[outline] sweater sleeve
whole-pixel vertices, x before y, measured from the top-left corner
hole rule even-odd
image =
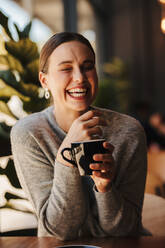
[[[105,193],[99,193],[94,189],[97,204],[98,214],[98,223],[102,229],[107,235],[118,236],[137,235],[141,235],[143,231],[142,232],[141,216],[144,194],[146,176],[147,166],[147,156],[145,137],[144,133],[142,128],[138,126],[139,127],[134,129],[128,142],[123,143],[120,149],[120,157],[117,162],[119,165],[117,166],[116,177],[113,183],[110,191]]]
[[[50,236],[52,235],[62,240],[67,239],[75,239],[78,235],[79,230],[85,218],[85,205],[84,196],[82,188],[81,176],[79,174],[77,168],[71,168],[63,165],[56,161],[53,166],[48,159],[31,133],[23,131],[16,126],[12,129],[11,136],[12,150],[16,169],[21,185],[27,194],[33,205],[38,218],[38,222],[42,224],[44,236]]]

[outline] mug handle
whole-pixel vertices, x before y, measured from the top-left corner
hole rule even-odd
[[[69,159],[65,157],[64,152],[67,151],[71,152],[71,148],[64,148],[63,150],[62,148],[61,154],[64,160],[74,165],[75,167],[76,165],[75,161]]]

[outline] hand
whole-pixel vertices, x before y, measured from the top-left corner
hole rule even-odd
[[[96,154],[93,156],[93,160],[103,162],[101,163],[96,163],[90,164],[90,167],[93,171],[91,176],[95,183],[96,187],[99,192],[106,192],[110,190],[111,188],[111,183],[114,177],[114,173],[115,173],[114,169],[115,169],[113,156],[112,155],[114,148],[110,143],[106,142],[104,142],[103,145],[109,152],[110,153],[100,154]]]
[[[102,135],[102,131],[100,126],[104,126],[106,125],[106,121],[101,117],[101,113],[97,110],[90,110],[79,117],[73,122],[67,134],[60,147],[59,148],[56,158],[57,160],[63,164],[68,166],[72,166],[71,164],[64,160],[63,159],[61,155],[61,152],[63,148],[70,147],[72,142],[75,142],[89,140],[93,139]],[[68,157],[70,160],[70,158],[68,153]]]

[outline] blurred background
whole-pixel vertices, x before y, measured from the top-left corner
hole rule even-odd
[[[33,112],[39,111],[48,106],[49,102],[44,99],[44,93],[38,80],[38,59],[41,48],[47,39],[56,32],[67,31],[79,32],[89,39],[96,53],[99,78],[99,93],[94,105],[109,108],[132,116],[139,120],[145,129],[148,148],[148,168],[146,192],[165,197],[165,111],[164,107],[165,77],[164,69],[165,49],[165,0],[140,0],[136,1],[128,0],[16,0],[0,0],[0,216],[1,220],[0,229],[2,235],[35,235],[37,223],[32,208],[20,186],[13,163],[10,144],[10,130],[17,120]],[[20,220],[15,223],[15,219]]]

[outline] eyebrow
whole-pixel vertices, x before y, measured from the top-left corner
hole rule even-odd
[[[58,64],[58,66],[64,64],[68,64],[73,62],[71,61],[67,60],[69,61],[63,61]],[[85,60],[84,59],[83,63],[94,63],[94,61],[89,59]]]
[[[57,65],[67,64],[68,63],[72,63],[72,61],[63,61],[61,62]]]

